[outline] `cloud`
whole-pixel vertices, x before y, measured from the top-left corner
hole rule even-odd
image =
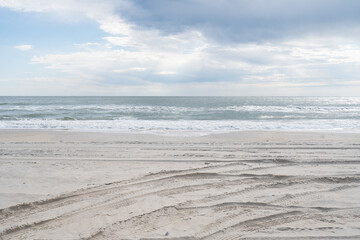
[[[160,0],[155,1],[127,0],[76,0],[53,1],[43,0],[15,0],[0,2],[0,6],[8,7],[17,11],[51,13],[61,20],[70,21],[74,18],[87,18],[96,21],[105,34],[101,39],[90,39],[85,43],[76,43],[77,50],[73,52],[58,54],[50,52],[33,57],[30,63],[44,65],[49,69],[69,75],[69,79],[78,79],[89,93],[94,92],[128,94],[146,94],[225,95],[262,94],[269,95],[286,94],[305,95],[314,94],[321,89],[328,93],[334,93],[337,87],[341,91],[359,89],[360,63],[360,46],[358,42],[360,35],[360,16],[357,11],[360,6],[360,1],[352,0],[343,1],[337,0],[300,1],[274,0],[231,1],[189,0],[178,1]]]
[[[125,22],[115,11],[115,9],[123,9],[125,12],[130,3],[126,0],[68,0],[57,1],[55,0],[12,0],[10,1],[0,1],[0,7],[6,7],[21,12],[34,12],[48,14],[47,17],[56,18],[60,21],[70,22],[82,20],[83,18],[90,19],[97,22],[102,30],[108,33],[115,34],[129,34],[128,29],[130,24]]]
[[[147,1],[135,0],[132,7],[125,10],[118,9],[118,13],[129,22],[140,26],[159,30],[166,34],[170,34],[184,31],[184,29],[195,29],[204,33],[206,37],[218,42],[225,43],[254,42],[264,42],[282,39],[293,38],[310,34],[326,33],[333,34],[345,33],[350,35],[359,34],[360,15],[357,13],[360,6],[360,1],[354,0],[319,0],[315,1],[307,0],[290,1],[286,0],[251,0],[253,1],[243,0],[233,1],[229,0],[217,1],[201,0],[195,1],[191,0],[175,1],[162,0],[154,1]]]
[[[299,85],[310,82],[316,82],[322,85],[338,83],[360,76],[360,49],[356,42],[337,37],[333,38],[309,38],[265,44],[245,43],[230,47],[220,45],[208,44],[201,36],[189,38],[195,33],[181,33],[183,34],[163,37],[157,36],[159,43],[157,44],[150,38],[136,42],[125,42],[127,46],[137,46],[136,50],[129,48],[116,48],[125,44],[113,37],[105,39],[111,41],[114,48],[100,48],[96,45],[85,50],[74,53],[64,54],[52,54],[33,57],[32,64],[45,64],[50,68],[76,76],[89,78],[102,84],[119,85],[130,85],[148,82],[169,83],[188,83],[223,82],[249,84],[270,84],[287,82],[293,86]]]
[[[360,16],[357,11],[360,7],[360,0],[319,0],[315,1],[309,0],[275,0],[271,1],[265,0],[240,0],[236,1],[226,0],[221,1],[209,0],[185,0],[179,1],[159,0],[155,1],[129,0],[69,0],[59,1],[37,0],[28,1],[24,0],[0,1],[0,7],[7,7],[17,11],[49,13],[61,19],[68,21],[84,17],[96,21],[101,29],[108,34],[124,36],[123,40],[137,31],[157,31],[159,35],[165,36],[194,31],[199,32],[209,40],[224,44],[233,44],[254,42],[261,43],[280,41],[313,35],[346,35],[350,37],[360,37]]]
[[[0,6],[7,7],[18,11],[52,13],[65,20],[77,19],[81,16],[95,20],[104,32],[114,35],[130,35],[132,30],[137,28],[160,31],[162,35],[177,34],[189,30],[202,32],[208,38],[214,41],[230,44],[244,42],[264,42],[298,37],[310,34],[346,34],[350,36],[360,35],[360,16],[357,11],[360,7],[360,0],[319,0],[315,1],[309,0],[271,0],[239,0],[235,1],[227,0],[218,1],[214,0],[186,0],[178,1],[160,0],[154,1],[132,0],[67,0],[59,1],[37,0],[28,1],[22,0],[13,0],[11,1],[1,1]]]
[[[20,45],[13,47],[15,48],[22,51],[28,51],[33,49],[33,46],[31,45],[26,44],[24,45]]]

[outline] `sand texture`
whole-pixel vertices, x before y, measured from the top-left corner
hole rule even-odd
[[[2,130],[0,136],[0,240],[15,239],[360,239],[360,135],[347,133],[326,133],[244,132],[196,137],[172,137],[111,133],[95,133],[60,131]]]

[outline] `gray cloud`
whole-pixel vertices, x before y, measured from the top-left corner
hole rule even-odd
[[[165,34],[175,33],[180,32],[186,29],[196,29],[201,31],[209,38],[221,42],[226,42],[230,43],[239,42],[262,42],[314,33],[349,34],[354,34],[354,27],[360,27],[360,17],[359,13],[360,5],[360,1],[356,0],[276,0],[239,0],[235,1],[227,0],[218,1],[208,0],[184,0],[180,1],[164,0],[150,1],[136,0],[132,2],[132,7],[117,10],[126,20],[142,27],[161,30]]]

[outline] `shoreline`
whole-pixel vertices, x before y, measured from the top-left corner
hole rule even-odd
[[[18,130],[0,130],[0,235],[3,239],[40,238],[138,239],[143,238],[164,238],[167,231],[170,238],[215,239],[223,237],[270,239],[295,237],[311,239],[317,237],[357,239],[360,235],[360,227],[357,217],[360,213],[360,133],[277,131],[245,131],[189,137],[163,136],[148,134],[90,132],[58,130]]]
[[[275,129],[263,130],[244,130],[222,131],[218,131],[204,132],[199,135],[181,135],[181,133],[188,132],[194,132],[190,130],[188,131],[179,131],[175,130],[173,131],[169,131],[170,133],[149,132],[143,131],[124,131],[111,129],[109,130],[103,129],[99,130],[95,129],[83,129],[85,130],[77,129],[45,129],[17,128],[12,129],[0,129],[0,133],[23,132],[34,132],[32,133],[41,132],[60,132],[81,133],[81,134],[85,133],[92,134],[96,133],[103,134],[131,135],[144,135],[164,137],[191,137],[203,137],[215,135],[229,135],[233,134],[254,133],[259,133],[257,134],[266,133],[289,133],[287,134],[296,133],[312,133],[316,134],[320,133],[327,134],[360,134],[360,129],[315,129],[311,130],[307,129],[287,129],[281,130]],[[170,134],[172,133],[180,133],[178,134]]]

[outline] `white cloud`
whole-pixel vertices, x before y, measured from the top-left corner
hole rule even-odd
[[[156,74],[163,75],[173,75],[177,74],[177,72],[169,71],[158,71],[160,72],[156,72]]]
[[[140,67],[132,67],[134,68],[122,69],[116,69],[112,71],[116,73],[121,73],[135,71],[142,72],[147,70],[146,68]]]
[[[24,44],[25,45],[20,45],[13,47],[15,48],[22,51],[28,51],[33,49],[33,46],[32,45]]]
[[[206,41],[201,34],[192,31],[170,36],[162,36],[156,31],[142,31],[132,28],[128,28],[128,35],[116,36],[109,36],[102,38],[108,42],[101,45],[93,43],[78,44],[84,51],[66,54],[51,54],[40,56],[36,56],[32,58],[32,63],[45,64],[50,68],[76,75],[87,76],[100,81],[102,76],[112,77],[108,75],[114,73],[113,78],[118,77],[118,74],[130,74],[130,79],[134,73],[137,80],[139,72],[149,76],[144,80],[148,80],[153,75],[174,75],[178,72],[182,72],[187,75],[187,69],[202,65],[202,61],[206,58],[204,50],[207,44]],[[112,48],[108,47],[108,43],[112,45]]]
[[[199,39],[175,35],[162,37],[158,36],[159,44],[154,43],[151,38],[138,38],[133,47],[137,46],[136,49],[116,49],[118,42],[116,37],[111,37],[109,42],[112,42],[115,49],[106,49],[90,48],[85,51],[67,54],[37,56],[32,59],[32,63],[44,64],[53,69],[79,76],[87,76],[100,82],[107,80],[103,78],[123,78],[147,81],[167,81],[156,76],[168,77],[179,82],[208,82],[225,81],[234,83],[253,84],[268,84],[288,86],[309,86],[308,82],[314,82],[311,86],[339,83],[348,80],[346,75],[333,74],[346,68],[350,75],[359,76],[360,54],[360,47],[348,43],[328,46],[329,39],[298,39],[295,45],[292,41],[267,44],[240,44],[230,48],[208,43],[203,38],[203,47],[199,47]],[[317,44],[311,47],[307,46],[310,42]],[[123,86],[128,82],[118,81]],[[129,80],[128,85],[134,84]],[[112,85],[117,85],[115,80]]]
[[[61,20],[67,21],[77,21],[82,18],[89,18],[99,23],[101,29],[106,32],[112,34],[129,34],[129,24],[123,21],[115,12],[118,7],[127,8],[131,5],[125,0],[108,1],[96,0],[64,0],[60,1],[54,0],[14,0],[8,1],[0,1],[0,7],[6,7],[16,11],[50,13],[52,17],[56,17]]]

